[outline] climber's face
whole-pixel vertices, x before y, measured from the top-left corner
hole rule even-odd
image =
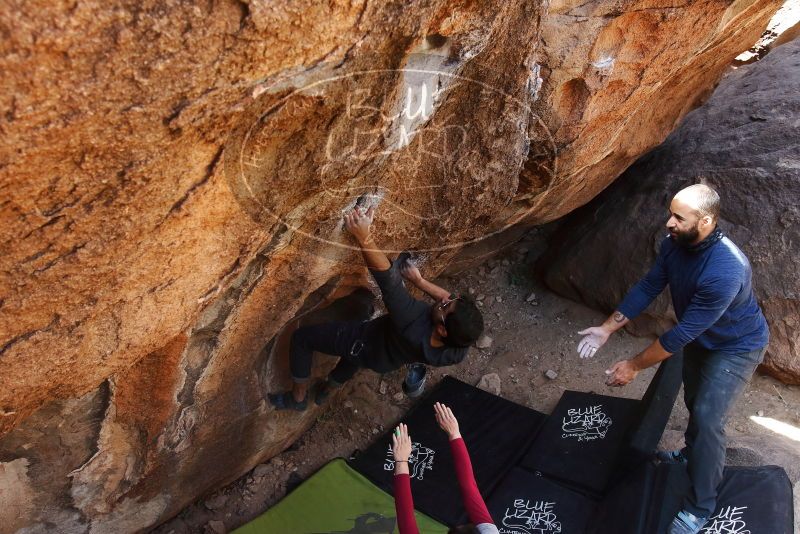
[[[458,304],[459,297],[450,296],[454,298],[448,297],[431,306],[431,318],[434,325],[437,329],[444,329],[445,322],[447,315],[453,312]]]

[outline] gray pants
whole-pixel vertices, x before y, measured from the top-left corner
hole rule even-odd
[[[763,359],[765,348],[746,353],[732,354],[710,351],[691,343],[685,347],[683,367],[684,399],[690,414],[689,421],[685,435],[686,447],[683,451],[688,459],[688,472],[692,486],[684,501],[684,508],[699,517],[710,517],[716,508],[717,492],[723,477],[726,446],[724,427],[729,412],[751,378],[756,367]]]

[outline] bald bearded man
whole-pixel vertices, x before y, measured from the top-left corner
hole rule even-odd
[[[681,190],[671,201],[667,226],[669,234],[662,243],[654,266],[628,293],[615,312],[600,326],[582,330],[578,350],[582,358],[592,357],[611,335],[640,313],[669,285],[673,306],[679,323],[635,357],[617,362],[606,372],[608,385],[621,387],[631,382],[640,371],[664,360],[680,349],[684,351],[683,378],[685,403],[690,413],[684,448],[679,451],[662,451],[655,454],[660,461],[686,463],[692,486],[683,503],[683,508],[672,521],[668,534],[697,534],[715,510],[718,487],[722,479],[725,456],[724,424],[728,414],[763,358],[769,336],[767,324],[753,293],[751,267],[745,255],[717,226],[720,208],[720,197],[714,190],[700,183]]]

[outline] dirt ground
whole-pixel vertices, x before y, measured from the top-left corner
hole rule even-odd
[[[516,243],[492,259],[455,277],[440,279],[439,284],[454,292],[469,293],[480,300],[492,342],[484,351],[473,347],[464,363],[448,368],[429,368],[429,388],[447,374],[476,385],[485,374],[498,374],[502,397],[549,414],[565,389],[596,392],[607,395],[640,398],[655,370],[643,371],[633,383],[621,389],[604,386],[605,370],[616,360],[633,356],[648,345],[652,339],[634,337],[624,332],[618,332],[592,360],[580,360],[576,351],[580,329],[601,323],[606,315],[551,293],[534,278],[532,265],[541,246],[540,239],[534,236]],[[401,391],[404,370],[382,376],[363,370],[338,393],[310,430],[291,447],[229,485],[192,504],[174,518],[153,531],[161,534],[224,533],[252,520],[282,498],[287,492],[334,457],[349,457],[355,450],[366,448],[377,436],[396,423],[413,404]],[[776,463],[785,467],[798,494],[800,442],[790,440],[749,419],[753,416],[762,416],[800,427],[800,388],[786,386],[766,376],[756,375],[734,410],[727,426],[729,441],[729,463]],[[679,395],[661,445],[672,448],[680,445],[688,416]],[[548,370],[558,374],[552,380],[544,375]]]

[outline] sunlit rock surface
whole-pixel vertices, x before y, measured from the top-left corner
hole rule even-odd
[[[0,502],[0,531],[133,532],[164,521],[201,493],[233,479],[291,443],[317,415],[277,415],[264,404],[263,392],[285,386],[285,360],[272,356],[286,341],[277,335],[300,315],[368,283],[360,260],[342,231],[340,213],[357,202],[380,205],[376,239],[392,249],[426,249],[425,275],[437,274],[461,246],[517,223],[536,224],[552,220],[591,200],[638,156],[664,139],[681,117],[707,95],[732,59],[756,41],[780,2],[773,0],[440,1],[420,2],[223,1],[197,4],[167,0],[130,4],[118,2],[9,1],[0,6],[1,47],[0,262]]]

